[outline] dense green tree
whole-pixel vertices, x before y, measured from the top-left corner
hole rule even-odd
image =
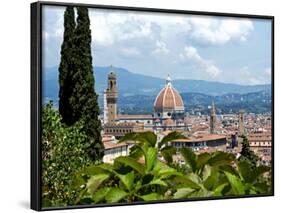
[[[241,156],[239,158],[240,161],[247,160],[245,161],[249,161],[249,162],[252,166],[256,166],[257,162],[258,162],[259,158],[250,148],[249,142],[246,136],[243,136],[242,146],[241,153],[240,151]]]
[[[74,39],[75,21],[75,15],[73,6],[68,6],[65,11],[64,16],[64,33],[63,42],[61,48],[61,58],[59,68],[59,111],[62,117],[63,122],[68,125],[72,125],[75,121],[73,118],[73,108],[70,103],[70,98],[72,94],[73,90],[73,82],[72,77],[74,70],[74,48],[75,50],[73,39]]]
[[[79,121],[77,120],[83,119],[85,123],[84,129],[88,137],[88,142],[90,146],[88,153],[94,161],[102,159],[103,153],[103,145],[101,141],[101,123],[98,118],[99,112],[98,100],[98,96],[95,91],[94,86],[95,82],[93,74],[92,58],[91,53],[91,38],[90,21],[88,13],[88,9],[85,7],[77,7],[77,23],[74,34],[74,43],[75,47],[74,58],[74,69],[75,71],[72,76],[73,80],[72,86],[73,90],[72,96],[70,98],[70,103],[73,108],[73,117],[74,121]]]
[[[72,185],[73,175],[92,162],[86,152],[88,148],[85,142],[87,140],[87,136],[83,130],[83,125],[82,121],[76,122],[73,126],[68,126],[61,122],[61,116],[58,111],[54,109],[51,103],[50,103],[43,107],[42,120],[42,143],[41,147],[42,153],[42,199],[44,207],[51,206],[62,206],[73,205],[79,193],[79,189],[73,190],[70,186]]]

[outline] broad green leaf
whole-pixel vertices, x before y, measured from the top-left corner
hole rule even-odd
[[[146,159],[145,158],[146,162],[146,171],[148,172],[152,169],[155,164],[157,157],[157,150],[155,148],[149,147],[145,157]]]
[[[202,183],[202,179],[200,177],[197,173],[190,173],[186,175],[189,179],[198,184],[201,184]]]
[[[212,166],[216,166],[227,165],[231,164],[235,159],[235,156],[233,154],[219,151],[215,152],[211,158],[210,160],[209,158],[208,164]]]
[[[92,198],[96,204],[97,203],[98,203],[104,200],[105,198],[105,197],[110,190],[112,188],[107,187],[103,187],[105,188],[102,188],[96,191],[92,197]]]
[[[130,141],[134,141],[144,143],[149,144],[149,146],[154,147],[156,143],[157,139],[157,137],[153,132],[149,131],[145,132],[139,133],[129,133],[124,136],[120,141],[119,139],[119,143],[122,142]]]
[[[143,175],[144,174],[144,170],[143,165],[137,162],[136,159],[126,156],[121,156],[117,158],[116,157],[115,161],[118,162],[122,163],[130,167],[135,170],[139,173]]]
[[[190,194],[190,197],[194,198],[196,197],[200,198],[204,197],[208,197],[212,196],[212,192],[205,189],[206,188],[202,188],[199,190],[195,191]]]
[[[93,176],[88,180],[87,185],[88,186],[86,186],[89,193],[92,194],[94,193],[103,182],[104,181],[110,177],[110,175],[108,174],[98,174]]]
[[[246,160],[242,160],[244,161],[239,161],[238,165],[238,169],[240,174],[247,183],[254,183],[261,175],[270,170],[270,168],[266,166],[261,166],[252,168],[251,164]]]
[[[197,189],[201,189],[201,186],[187,177],[185,176],[178,176],[174,178],[173,181],[176,185],[176,188],[188,188]]]
[[[104,163],[101,164],[97,167],[99,167],[104,170],[110,172],[114,171],[113,170],[113,168],[112,164]]]
[[[174,199],[176,199],[187,198],[189,194],[190,195],[193,191],[194,193],[195,189],[189,188],[179,188],[174,195]]]
[[[105,200],[109,203],[114,203],[118,202],[124,198],[129,194],[127,193],[123,190],[119,188],[111,188],[107,193],[105,197]]]
[[[147,194],[142,196],[139,196],[145,201],[160,200],[164,199],[163,198],[163,195],[156,193],[149,193],[151,194]]]
[[[133,185],[135,176],[133,171],[124,175],[117,173],[116,174],[117,176],[125,186],[129,192],[130,190],[131,192]]]
[[[224,189],[228,184],[229,183],[224,183],[220,185],[213,190],[213,196],[222,196],[222,192]]]
[[[237,176],[239,176],[239,174],[237,170],[238,169],[236,169],[231,165],[222,165],[218,167],[219,170],[223,172],[225,172],[225,171]]]
[[[251,177],[251,166],[249,162],[245,160],[241,161],[239,161],[238,164],[238,170],[240,174],[240,175],[243,179],[244,181],[249,182],[250,177],[249,179],[250,175]]]
[[[128,141],[137,141],[135,142],[139,141],[140,142],[138,139],[138,133],[132,132],[133,133],[128,133],[123,136],[118,142],[119,143],[125,142]]]
[[[178,172],[177,171],[177,170],[171,167],[170,167],[163,163],[157,160],[153,169],[153,174],[157,177],[161,179],[166,178],[170,176],[182,176],[182,173]]]
[[[157,180],[152,180],[151,183],[150,181],[148,185],[154,185],[167,186],[166,182],[160,179],[155,179]]]
[[[206,152],[204,153],[202,153],[197,156],[197,169],[201,169],[204,165],[206,165],[208,161],[211,157],[211,154]]]
[[[164,158],[167,163],[169,164],[173,162],[173,155],[177,154],[176,153],[176,148],[171,146],[167,146],[161,149],[161,154]]]
[[[197,156],[196,155],[192,150],[193,149],[187,148],[182,148],[181,151],[181,153],[185,160],[186,164],[188,164],[194,173],[196,170],[196,160]]]
[[[139,133],[139,136],[145,139],[145,141],[147,141],[150,145],[151,147],[155,147],[157,140],[157,135],[150,131],[146,131],[148,132]]]
[[[214,188],[218,181],[219,175],[219,174],[216,168],[214,167],[212,167],[211,170],[211,172],[209,176],[205,179],[203,184],[206,189],[211,190]]]
[[[205,165],[207,166],[204,166],[204,168],[202,172],[202,180],[205,181],[211,174],[211,167],[209,165]]]
[[[139,160],[137,159],[139,159],[144,156],[143,150],[141,149],[139,145],[134,145],[130,148],[129,157]]]
[[[225,172],[225,174],[232,188],[234,194],[237,195],[241,195],[245,194],[244,186],[240,179],[236,176],[228,172]]]

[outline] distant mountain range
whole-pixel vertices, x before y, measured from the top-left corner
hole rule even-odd
[[[209,113],[209,107],[213,101],[215,102],[216,110],[218,114],[231,113],[237,113],[241,108],[248,112],[261,113],[270,112],[272,102],[271,93],[267,91],[258,92],[243,94],[226,94],[219,96],[213,96],[200,93],[181,93],[182,98],[184,102],[185,110],[192,114],[199,112],[205,114]],[[131,97],[125,97],[121,96],[118,101],[119,110],[121,110],[120,113],[133,114],[137,113],[149,114],[153,112],[153,104],[156,96],[136,95]]]
[[[214,100],[219,108],[224,112],[242,108],[248,108],[252,111],[263,112],[270,110],[271,106],[271,84],[259,85],[242,85],[200,80],[175,80],[171,83],[181,94],[187,109],[196,109],[204,111],[205,108]],[[117,83],[119,94],[119,105],[121,110],[125,110],[127,113],[131,111],[137,111],[140,113],[150,113],[152,110],[153,102],[155,97],[165,84],[165,79],[158,78],[134,73],[122,68],[114,68],[113,69],[117,76]],[[57,104],[59,86],[58,83],[58,67],[46,68],[43,78],[43,93],[44,101],[53,100]],[[101,108],[103,107],[102,102],[102,94],[107,86],[107,75],[110,71],[109,67],[94,67],[95,85],[96,90],[99,95],[99,103]]]

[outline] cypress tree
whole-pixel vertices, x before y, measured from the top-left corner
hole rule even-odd
[[[68,6],[65,11],[64,16],[64,33],[63,42],[61,48],[61,59],[59,67],[59,111],[62,117],[62,121],[68,125],[72,125],[74,122],[72,115],[73,115],[73,109],[70,103],[70,98],[72,94],[73,81],[72,80],[72,74],[74,67],[73,61],[74,47],[74,42],[73,42],[75,26],[75,15],[73,6]]]
[[[258,163],[259,158],[250,148],[249,142],[246,136],[243,136],[242,146],[241,153],[240,151],[241,156],[240,156],[239,160],[247,160],[253,167],[257,166],[257,161]]]
[[[91,53],[91,38],[90,21],[88,13],[88,9],[85,7],[77,7],[77,25],[75,29],[74,42],[75,46],[74,61],[75,73],[73,73],[73,85],[72,83],[73,91],[71,99],[70,97],[70,102],[73,108],[73,114],[72,116],[75,121],[82,119],[85,121],[84,128],[88,137],[89,148],[88,153],[93,160],[101,160],[103,153],[103,145],[101,139],[101,123],[98,117],[99,113],[98,98],[94,88],[95,82],[93,74],[92,58]]]

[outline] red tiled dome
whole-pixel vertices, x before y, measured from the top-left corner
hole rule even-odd
[[[155,111],[161,111],[180,110],[184,110],[184,106],[183,101],[180,95],[176,89],[172,87],[171,81],[169,77],[168,77],[166,81],[166,83],[165,87],[161,90],[156,98],[154,103],[154,107]]]

